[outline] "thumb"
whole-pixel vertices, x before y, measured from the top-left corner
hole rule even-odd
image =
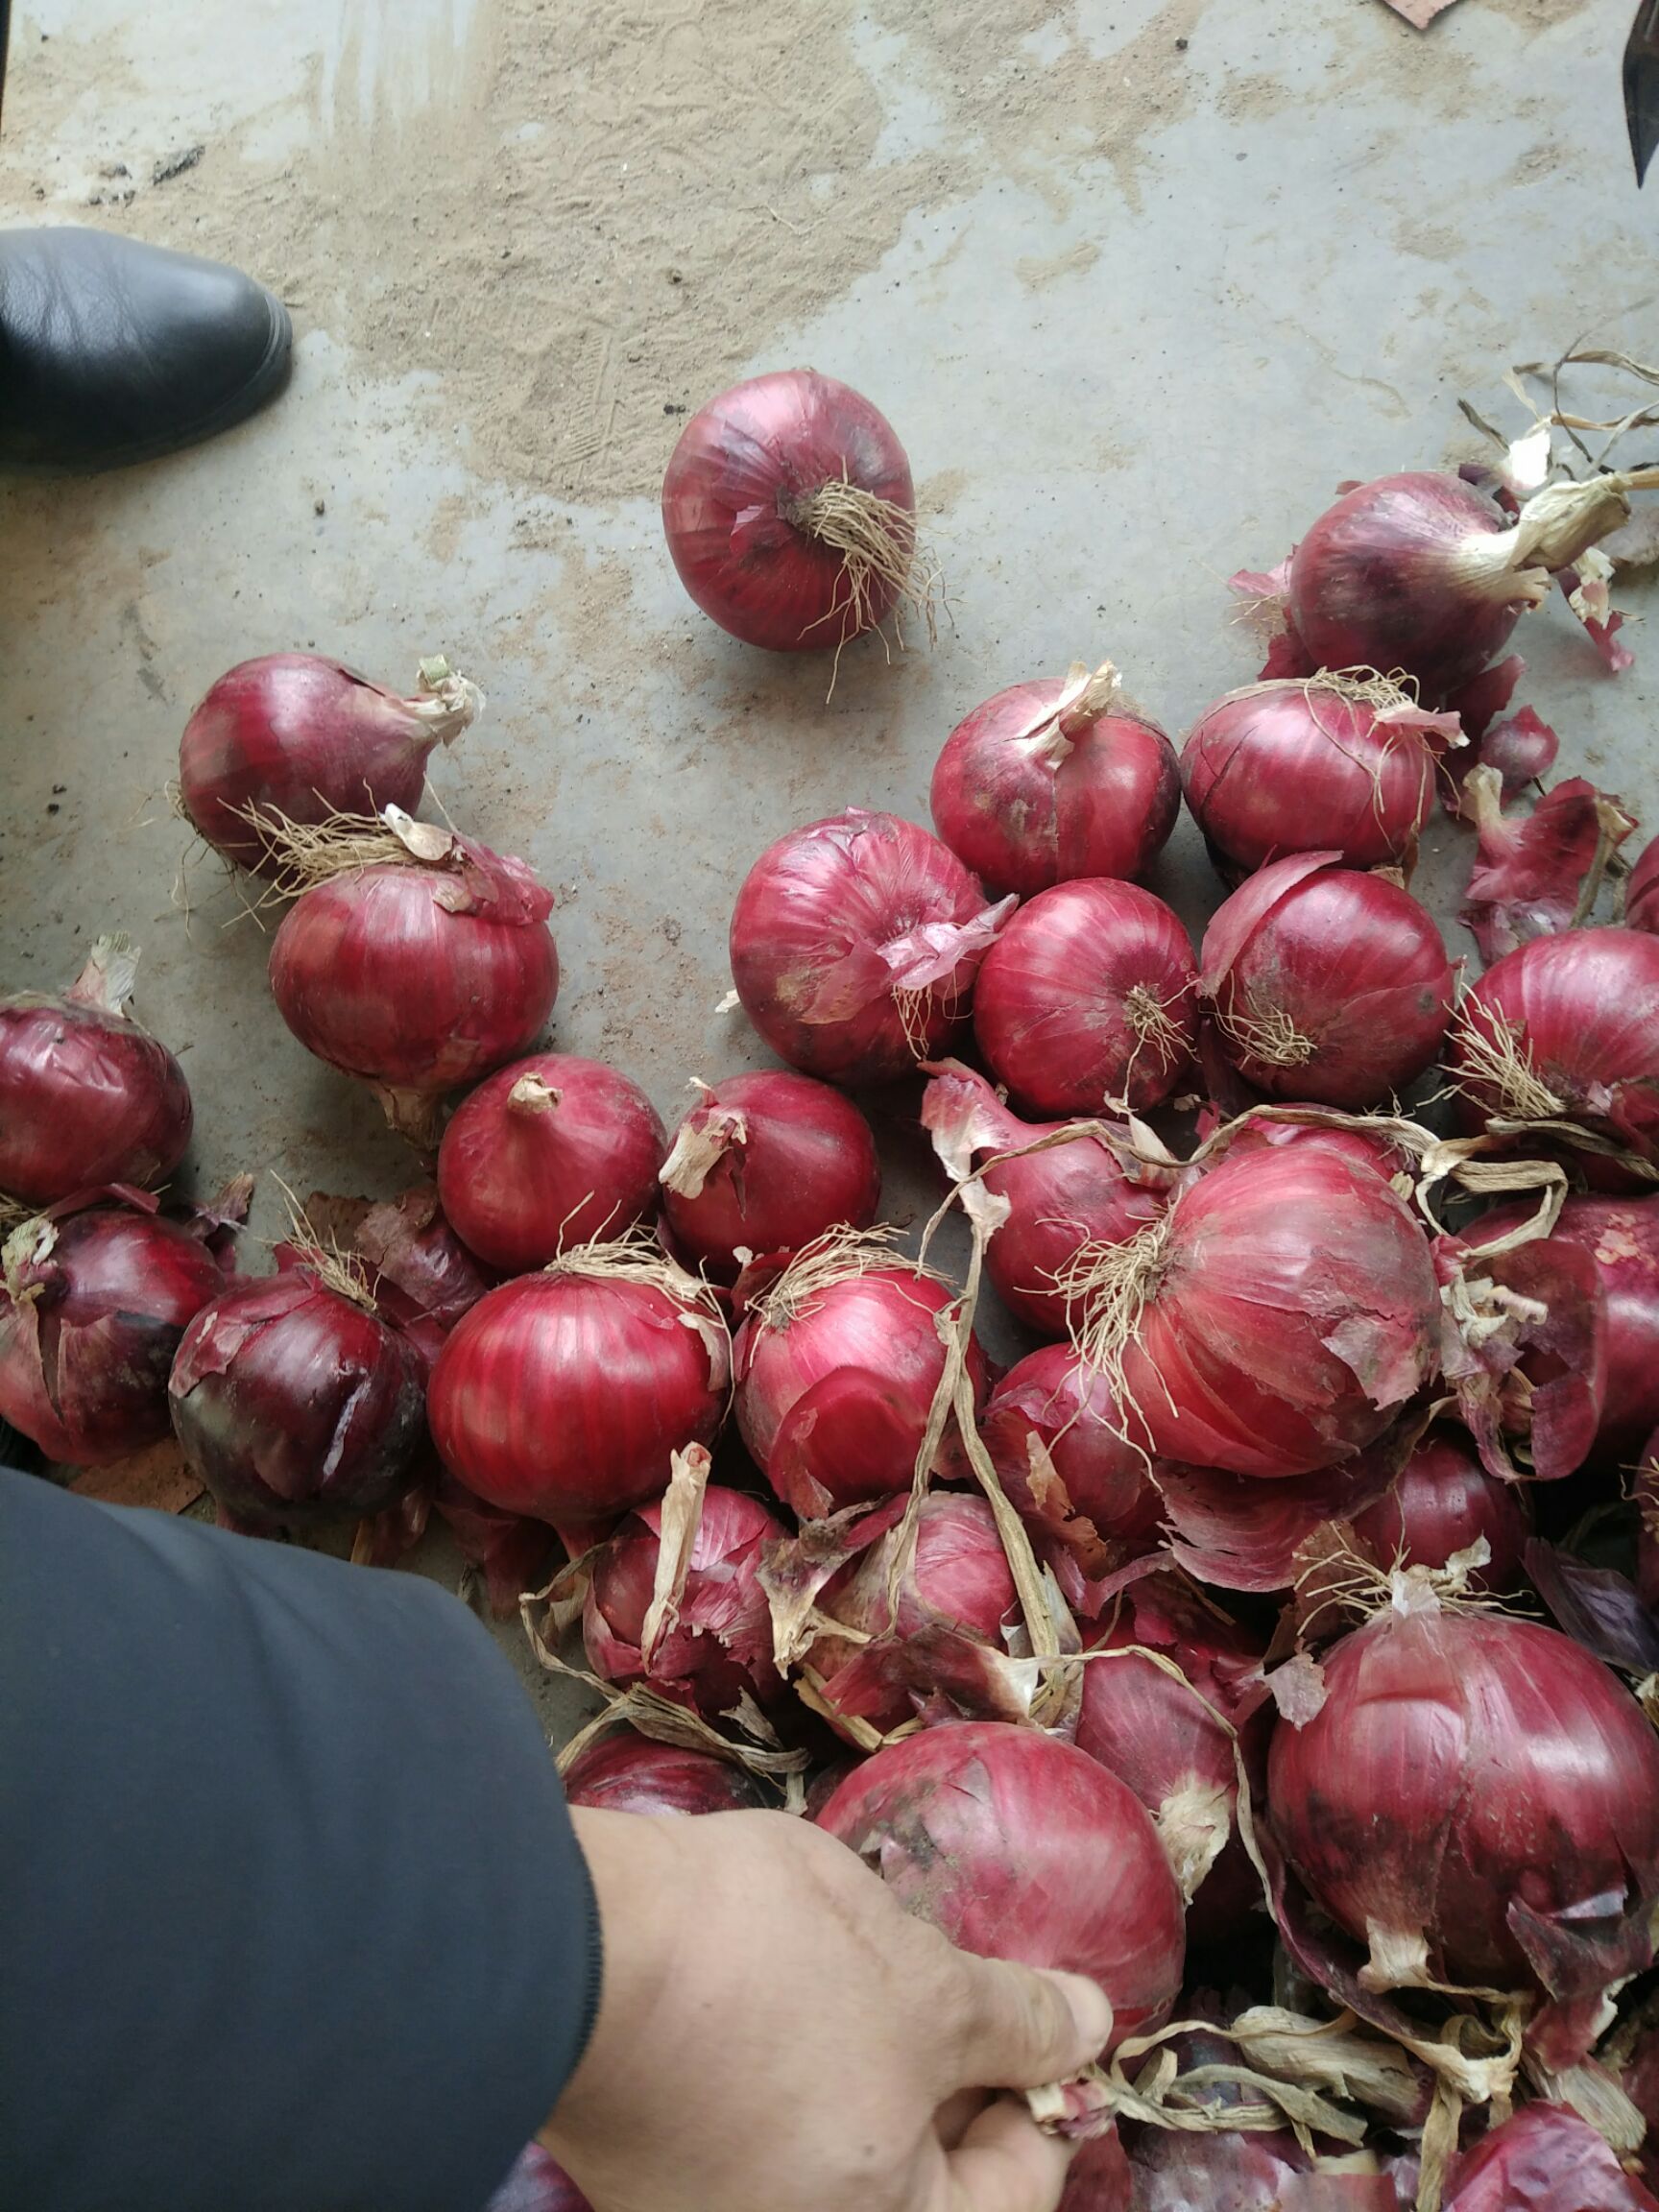
[[[1055,2212],[1065,2187],[1067,2170],[1075,2146],[1043,2133],[1020,2104],[1000,2098],[977,2116],[947,2161],[950,2186],[946,2201],[950,2212]]]
[[[1072,2078],[1099,2056],[1112,2033],[1113,2009],[1103,1991],[1088,1978],[960,1954],[966,1987],[962,2029],[953,2051],[952,2088],[1033,2088]]]

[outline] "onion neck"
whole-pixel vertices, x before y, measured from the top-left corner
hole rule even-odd
[[[1452,551],[1449,576],[1457,589],[1500,605],[1538,604],[1547,596],[1552,574],[1570,567],[1596,543],[1630,518],[1629,491],[1659,486],[1659,469],[1645,469],[1545,486],[1525,503],[1513,527],[1503,532],[1471,534]]]
[[[124,1020],[129,1019],[127,1008],[134,984],[139,950],[123,931],[98,936],[77,980],[64,995],[65,1001]]]
[[[1024,743],[1030,758],[1057,771],[1070,756],[1075,741],[1094,720],[1109,709],[1122,679],[1109,659],[1091,672],[1081,661],[1070,663],[1059,696],[1016,733],[1016,741]]]
[[[420,693],[405,704],[419,725],[413,740],[420,749],[451,745],[482,712],[487,702],[481,689],[439,655],[422,660],[419,665]]]
[[[534,1072],[518,1078],[510,1089],[507,1101],[508,1112],[521,1116],[539,1116],[555,1110],[562,1101],[562,1092]]]
[[[682,1124],[658,1177],[663,1188],[690,1200],[700,1195],[710,1173],[731,1149],[747,1144],[747,1123],[739,1111],[715,1107],[695,1112]]]

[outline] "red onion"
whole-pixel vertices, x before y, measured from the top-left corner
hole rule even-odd
[[[493,1285],[444,1216],[435,1188],[425,1184],[370,1208],[350,1236],[352,1247],[371,1265],[373,1294],[383,1314],[410,1339],[428,1376],[442,1343],[458,1321]]]
[[[803,1250],[762,1294],[753,1297],[735,1345],[736,1416],[743,1440],[777,1495],[805,1520],[908,1489],[946,1357],[938,1323],[956,1301],[952,1286],[890,1252],[878,1236],[833,1233]],[[980,1396],[987,1377],[977,1343],[970,1345],[969,1371]]]
[[[26,1221],[11,1234],[0,1252],[0,1417],[33,1440],[50,1459],[80,1465],[105,1465],[168,1435],[167,1377],[187,1322],[224,1287],[224,1273],[197,1226],[158,1217],[132,1193],[129,1204],[101,1206],[58,1220],[44,1214]]]
[[[1523,1556],[1531,1527],[1517,1488],[1485,1471],[1462,1432],[1441,1425],[1423,1437],[1386,1495],[1351,1516],[1354,1533],[1380,1567],[1444,1568],[1453,1556],[1484,1538],[1492,1554],[1486,1566],[1470,1572],[1468,1588],[1504,1593],[1517,1589],[1523,1578]]]
[[[1515,1122],[1569,1120],[1653,1166],[1659,1166],[1659,939],[1633,929],[1583,928],[1528,941],[1496,962],[1464,996],[1452,1034],[1451,1070],[1463,1097],[1463,1120],[1473,1130],[1491,1118]],[[1574,1162],[1596,1186],[1610,1189],[1647,1188],[1643,1179],[1604,1155],[1573,1147]]]
[[[1312,1147],[1336,1153],[1390,1181],[1402,1173],[1412,1173],[1414,1163],[1382,1131],[1328,1125],[1316,1118],[1304,1121],[1272,1119],[1268,1112],[1252,1112],[1235,1127],[1225,1145],[1230,1157],[1243,1151],[1293,1147],[1303,1150]],[[1207,1140],[1220,1124],[1218,1119],[1207,1125],[1206,1116],[1199,1116],[1198,1135]]]
[[[712,1440],[724,1417],[730,1380],[730,1340],[714,1295],[644,1242],[579,1246],[538,1274],[520,1277],[491,1291],[457,1325],[438,1357],[427,1398],[433,1439],[445,1465],[491,1504],[553,1522],[613,1514],[661,1496],[669,1479],[671,1453]]]
[[[422,1142],[434,1139],[437,1099],[525,1051],[552,1011],[559,979],[557,953],[546,922],[554,901],[523,863],[388,809],[382,825],[360,825],[352,835],[320,840],[309,858],[285,848],[290,881],[312,878],[276,932],[269,964],[277,1010],[301,1044],[329,1065],[371,1084],[394,1125]]]
[[[1643,851],[1632,865],[1625,888],[1623,916],[1626,925],[1633,928],[1659,933],[1659,838],[1655,838]]]
[[[1000,691],[974,710],[946,740],[931,780],[931,812],[940,837],[993,893],[1028,896],[1067,878],[1139,877],[1169,838],[1180,809],[1179,769],[1167,737],[1154,723],[1112,706],[1118,674],[1108,661],[1092,674],[1078,662],[1064,679],[1019,684]]]
[[[798,1250],[836,1224],[863,1229],[874,1220],[879,1204],[880,1171],[870,1125],[853,1103],[826,1085],[793,1072],[764,1071],[726,1078],[715,1086],[697,1085],[702,1096],[679,1126],[661,1174],[663,1207],[675,1243],[691,1262],[721,1283],[734,1282],[745,1256]]]
[[[200,834],[228,859],[266,873],[279,865],[256,818],[319,826],[335,814],[374,815],[390,805],[411,811],[420,804],[430,751],[454,742],[483,708],[482,693],[438,656],[420,662],[418,695],[403,699],[332,660],[307,653],[284,653],[243,661],[219,678],[191,714],[180,743],[180,796],[184,810]]]
[[[1199,993],[1213,1012],[1222,1047],[1245,1080],[1269,1096],[1363,1111],[1405,1090],[1434,1061],[1451,1016],[1455,977],[1436,924],[1416,899],[1384,878],[1344,869],[1334,853],[1292,854],[1251,875],[1213,916],[1202,944]]]
[[[1305,1145],[1229,1153],[1198,1176],[1162,1217],[1127,1243],[1086,1251],[1073,1273],[1079,1350],[1118,1380],[1118,1400],[1130,1434],[1161,1457],[1263,1478],[1301,1475],[1350,1457],[1379,1438],[1397,1411],[1434,1373],[1441,1300],[1427,1237],[1404,1203],[1373,1169],[1325,1146]]]
[[[544,1051],[500,1069],[462,1101],[444,1134],[436,1166],[440,1197],[448,1219],[467,1246],[489,1265],[519,1273],[544,1264],[565,1247],[626,1232],[655,1208],[657,1178],[666,1141],[661,1122],[639,1086],[607,1065],[574,1055]]]
[[[77,982],[61,995],[23,994],[0,1001],[0,1193],[29,1207],[46,1206],[88,1189],[116,1183],[144,1187],[163,1182],[176,1167],[191,1138],[193,1103],[175,1056],[126,1015],[138,951],[123,934],[97,939]]]
[[[974,999],[974,1034],[993,1073],[1026,1111],[1052,1116],[1092,1113],[1123,1100],[1139,1111],[1164,1100],[1193,1071],[1196,1038],[1195,969],[1187,934],[1173,912],[1152,894],[1122,881],[1103,878],[1063,883],[1035,897],[1017,913],[982,963]]]
[[[1355,869],[1409,861],[1434,799],[1438,755],[1458,734],[1456,716],[1430,714],[1386,680],[1324,671],[1310,678],[1262,683],[1230,693],[1199,718],[1185,742],[1180,762],[1187,801],[1223,873],[1245,874],[1275,858],[1299,851],[1335,852]]]
[[[779,1701],[784,1687],[774,1663],[770,1608],[757,1578],[764,1545],[783,1538],[782,1527],[757,1500],[731,1489],[711,1485],[703,1491],[688,1552],[684,1550],[684,1519],[666,1520],[675,1497],[637,1508],[593,1560],[583,1618],[584,1640],[590,1666],[604,1679],[624,1686],[644,1680],[664,1696],[689,1706],[710,1721],[733,1711],[744,1695],[762,1707]],[[645,1647],[664,1547],[684,1560],[684,1573],[673,1576],[660,1628]],[[707,1454],[685,1455],[700,1460],[706,1480]]]
[[[1026,1152],[1045,1138],[1059,1138],[1066,1123],[1025,1124],[1007,1109],[985,1080],[953,1061],[937,1064],[924,1096],[921,1118],[949,1174],[963,1182],[982,1156],[1024,1152],[988,1168],[979,1178],[985,1190],[1009,1202],[1008,1217],[992,1231],[985,1251],[985,1265],[1000,1296],[1017,1317],[1046,1335],[1062,1337],[1068,1323],[1066,1300],[1054,1285],[1085,1242],[1115,1242],[1135,1233],[1162,1212],[1168,1176],[1133,1154],[1125,1128],[1120,1148],[1115,1148],[1110,1133],[1083,1123],[1070,1138]]]
[[[1134,2176],[1116,2126],[1099,2135],[1086,2138],[1075,2149],[1057,2212],[1138,2212],[1134,2197]]]
[[[1150,1818],[1127,1787],[1073,1746],[1032,1728],[998,1722],[970,1722],[922,1732],[877,1752],[844,1781],[819,1815],[819,1823],[860,1854],[884,1879],[906,1910],[931,1922],[967,1951],[1088,1975],[1102,1986],[1115,2008],[1112,2045],[1163,2025],[1180,1987],[1185,1944],[1180,1892]]]
[[[311,1245],[278,1251],[284,1266],[276,1276],[236,1284],[198,1313],[180,1345],[169,1385],[173,1424],[187,1463],[229,1514],[255,1523],[313,1520],[333,1515],[373,1515],[406,1487],[422,1435],[422,1361],[412,1345],[378,1314],[360,1267]]]
[[[1659,2201],[1633,2175],[1626,2173],[1613,2150],[1594,2127],[1562,2104],[1531,2104],[1516,2112],[1452,2163],[1443,2212],[1659,2212]]]
[[[780,1056],[807,1073],[849,1084],[894,1080],[941,1051],[964,1025],[974,975],[1014,901],[987,905],[976,882],[950,851],[923,829],[891,815],[851,808],[839,817],[786,833],[757,860],[739,892],[731,926],[731,963],[738,997],[759,1034]]]
[[[1417,472],[1387,476],[1354,489],[1322,515],[1297,545],[1289,563],[1286,610],[1295,634],[1315,662],[1337,669],[1358,665],[1407,672],[1437,698],[1475,677],[1502,651],[1522,611],[1547,598],[1552,573],[1567,568],[1591,545],[1629,517],[1627,490],[1647,480],[1647,471],[1549,486],[1527,502],[1511,525],[1492,502],[1452,475]]]
[[[889,423],[869,401],[841,382],[805,369],[747,379],[708,403],[685,424],[664,477],[661,505],[669,550],[682,582],[696,605],[731,634],[751,644],[786,651],[834,647],[880,622],[895,606],[927,610],[929,588],[917,574],[913,488],[907,459]]]
[[[1378,1992],[1436,1980],[1479,1986],[1538,1987],[1558,2001],[1588,1997],[1645,1966],[1652,1955],[1647,1918],[1659,1889],[1659,1742],[1634,1700],[1600,1664],[1557,1631],[1503,1615],[1447,1610],[1422,1583],[1397,1575],[1391,1607],[1335,1644],[1323,1659],[1324,1706],[1300,1729],[1281,1720],[1270,1747],[1268,1797],[1273,1832],[1318,1905],[1371,1951],[1364,1984]]]
[[[766,1807],[774,1802],[744,1769],[711,1753],[655,1742],[629,1730],[619,1730],[597,1739],[572,1761],[564,1775],[566,1800],[574,1807],[657,1815],[690,1815]]]
[[[1460,920],[1475,937],[1483,961],[1488,964],[1533,937],[1564,931],[1593,904],[1609,859],[1636,826],[1618,802],[1580,778],[1570,779],[1543,796],[1528,816],[1517,817],[1503,814],[1502,777],[1496,766],[1482,765],[1467,776],[1460,814],[1476,823],[1479,842]]]
[[[483,2212],[591,2212],[591,2207],[564,2170],[535,2142],[523,2151],[511,2173],[485,2207]]]

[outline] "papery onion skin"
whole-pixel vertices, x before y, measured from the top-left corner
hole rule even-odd
[[[1180,765],[1188,804],[1220,865],[1242,875],[1295,851],[1334,851],[1353,868],[1366,869],[1408,859],[1435,798],[1437,747],[1431,734],[1408,719],[1386,721],[1378,707],[1325,686],[1315,678],[1264,684],[1227,695],[1198,718],[1184,744]]]
[[[1418,900],[1382,878],[1343,868],[1334,854],[1305,854],[1269,863],[1248,878],[1213,916],[1201,948],[1200,996],[1213,1011],[1222,1048],[1246,1081],[1270,1097],[1363,1111],[1406,1090],[1435,1060],[1451,1016],[1455,975],[1436,924]]]
[[[1568,2107],[1554,2104],[1527,2105],[1452,2160],[1443,2212],[1659,2212],[1659,2201],[1634,2176],[1625,2172],[1614,2151],[1597,2129]]]
[[[873,576],[861,607],[850,592],[845,556],[836,546],[814,538],[789,518],[788,509],[826,484],[843,480],[909,515],[915,506],[908,460],[889,423],[871,402],[840,381],[809,370],[791,370],[750,378],[710,400],[686,421],[665,474],[661,497],[663,524],[675,568],[692,600],[727,632],[750,644],[782,652],[832,648],[883,619],[895,601],[893,587]]]
[[[1173,912],[1152,894],[1120,880],[1102,878],[1063,883],[1040,894],[1018,911],[981,964],[974,998],[974,1033],[989,1067],[1022,1110],[1054,1118],[1094,1113],[1122,1099],[1139,1112],[1166,1099],[1193,1072],[1196,1039],[1196,973],[1187,934]]]
[[[1325,1911],[1372,1950],[1371,1985],[1396,1987],[1417,1971],[1470,1986],[1533,1987],[1538,1958],[1551,1958],[1551,1976],[1579,1996],[1634,1969],[1627,1963],[1583,1979],[1596,1955],[1597,1923],[1624,1919],[1635,1950],[1647,1950],[1645,1916],[1659,1888],[1659,1742],[1633,1698],[1599,1662],[1556,1631],[1505,1616],[1433,1609],[1383,1614],[1343,1638],[1323,1656],[1325,1705],[1301,1730],[1281,1721],[1269,1752],[1269,1817],[1282,1848]],[[1590,1899],[1610,1900],[1592,1915],[1582,1911]]]
[[[1633,863],[1625,885],[1623,917],[1626,926],[1659,934],[1659,836],[1646,847]]]
[[[730,1359],[718,1320],[686,1290],[682,1296],[643,1281],[565,1272],[523,1276],[498,1286],[468,1312],[445,1343],[432,1375],[427,1406],[432,1434],[444,1463],[483,1499],[508,1511],[556,1523],[617,1513],[661,1495],[669,1480],[671,1453],[713,1440],[725,1413]]]
[[[971,875],[936,837],[899,817],[854,809],[781,836],[756,861],[739,891],[730,930],[731,966],[740,1001],[757,1032],[779,1056],[805,1073],[846,1084],[889,1082],[912,1071],[919,1060],[938,1056],[965,1027],[974,975],[1002,920]]]
[[[493,1286],[493,1281],[463,1244],[443,1213],[435,1186],[423,1184],[370,1208],[351,1236],[352,1248],[370,1264],[373,1294],[384,1316],[403,1333],[415,1348],[428,1376],[441,1345],[458,1320]]]
[[[831,1087],[792,1071],[767,1070],[724,1079],[709,1088],[682,1123],[662,1174],[662,1205],[675,1244],[686,1260],[719,1283],[733,1283],[740,1269],[739,1247],[752,1254],[797,1250],[838,1223],[863,1229],[875,1220],[880,1199],[880,1169],[871,1127],[855,1106]],[[685,1146],[701,1143],[695,1165],[689,1165]]]
[[[564,1772],[566,1802],[577,1807],[657,1815],[693,1815],[729,1811],[764,1809],[776,1802],[746,1770],[710,1753],[654,1742],[624,1728],[594,1741]]]
[[[929,800],[937,833],[993,894],[1017,893],[1025,898],[1067,878],[1138,877],[1167,841],[1178,816],[1182,790],[1175,754],[1163,731],[1140,716],[1111,707],[1065,727],[1054,750],[1070,750],[1059,760],[1044,757],[1042,732],[1068,690],[1065,679],[1017,684],[992,696],[963,720],[948,738],[933,771]]]
[[[439,662],[451,691],[403,699],[325,656],[281,652],[240,662],[216,681],[191,714],[180,742],[180,793],[186,815],[204,838],[228,858],[264,873],[272,867],[268,842],[244,812],[252,807],[302,824],[320,824],[334,814],[376,814],[389,804],[413,813],[422,794],[428,755],[436,744],[452,742],[477,711],[477,694]]]
[[[745,1695],[762,1707],[780,1701],[785,1688],[774,1663],[771,1614],[757,1577],[764,1546],[783,1538],[784,1528],[758,1501],[721,1485],[709,1485],[704,1493],[701,1516],[676,1620],[647,1661],[641,1646],[661,1552],[661,1506],[654,1503],[637,1508],[594,1557],[583,1619],[584,1645],[595,1672],[620,1687],[644,1680],[664,1696],[691,1707],[711,1721],[733,1710]]]
[[[1569,1119],[1659,1166],[1659,938],[1627,928],[1597,927],[1530,940],[1501,958],[1466,992],[1453,1031],[1449,1066],[1460,1092],[1459,1116],[1467,1129],[1478,1130],[1489,1119]],[[1595,1188],[1647,1190],[1647,1181],[1614,1161],[1570,1147],[1572,1160]],[[1505,1063],[1497,1073],[1488,1065],[1494,1052]]]
[[[667,1142],[661,1122],[640,1087],[609,1065],[571,1054],[543,1051],[499,1069],[463,1100],[445,1129],[438,1154],[437,1184],[445,1213],[467,1247],[488,1265],[514,1274],[543,1265],[562,1250],[602,1236],[620,1236],[655,1209],[658,1173]]]
[[[26,1223],[7,1244],[7,1282],[0,1286],[0,1417],[36,1443],[50,1459],[77,1465],[105,1465],[168,1435],[167,1375],[189,1320],[224,1286],[224,1270],[204,1242],[184,1225],[126,1207],[97,1207],[50,1224],[51,1245],[42,1258],[25,1253],[18,1240],[38,1238],[38,1228]]]
[[[119,936],[98,939],[78,981],[62,994],[21,994],[0,1001],[0,1193],[30,1207],[46,1207],[87,1189],[115,1183],[146,1188],[164,1182],[181,1159],[192,1131],[192,1103],[186,1080],[173,1053],[125,1015],[137,951]]]
[[[1487,1565],[1469,1571],[1468,1587],[1506,1594],[1518,1588],[1523,1580],[1523,1555],[1532,1528],[1518,1488],[1484,1471],[1466,1434],[1442,1424],[1421,1440],[1387,1494],[1351,1517],[1354,1532],[1382,1568],[1409,1567],[1444,1568],[1453,1555],[1484,1538],[1492,1553]]]
[[[981,1423],[981,1432],[1009,1500],[1032,1528],[1060,1529],[1067,1519],[1034,1485],[1032,1438],[1044,1448],[1065,1489],[1072,1515],[1084,1518],[1101,1539],[1122,1546],[1125,1555],[1153,1547],[1163,1519],[1163,1503],[1148,1475],[1145,1455],[1124,1438],[1107,1379],[1083,1365],[1070,1344],[1045,1345],[1017,1362],[993,1387]]]
[[[197,1314],[179,1348],[168,1389],[174,1429],[190,1468],[231,1514],[256,1524],[376,1513],[407,1485],[422,1432],[422,1362],[410,1343],[369,1307],[330,1287],[302,1262],[270,1277],[235,1285]]]
[[[1149,1816],[1126,1786],[1074,1747],[1034,1729],[997,1722],[969,1722],[922,1732],[878,1751],[845,1779],[819,1815],[819,1822],[878,1870],[902,1906],[970,1952],[1089,1975],[1108,1993],[1115,2014],[1111,2048],[1166,2021],[1178,1994],[1185,1945],[1180,1892]]]

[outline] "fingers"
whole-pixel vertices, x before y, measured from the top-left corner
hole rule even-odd
[[[947,2212],[1054,2212],[1062,2196],[1073,2145],[1043,2133],[1021,2105],[1001,2098],[987,2107],[970,2126],[957,2148],[948,2155]]]
[[[961,2016],[950,2055],[950,2078],[945,2086],[949,2091],[966,2087],[1032,2088],[1073,2077],[1100,2056],[1112,2032],[1112,2007],[1099,1986],[1085,1978],[959,1954]]]

